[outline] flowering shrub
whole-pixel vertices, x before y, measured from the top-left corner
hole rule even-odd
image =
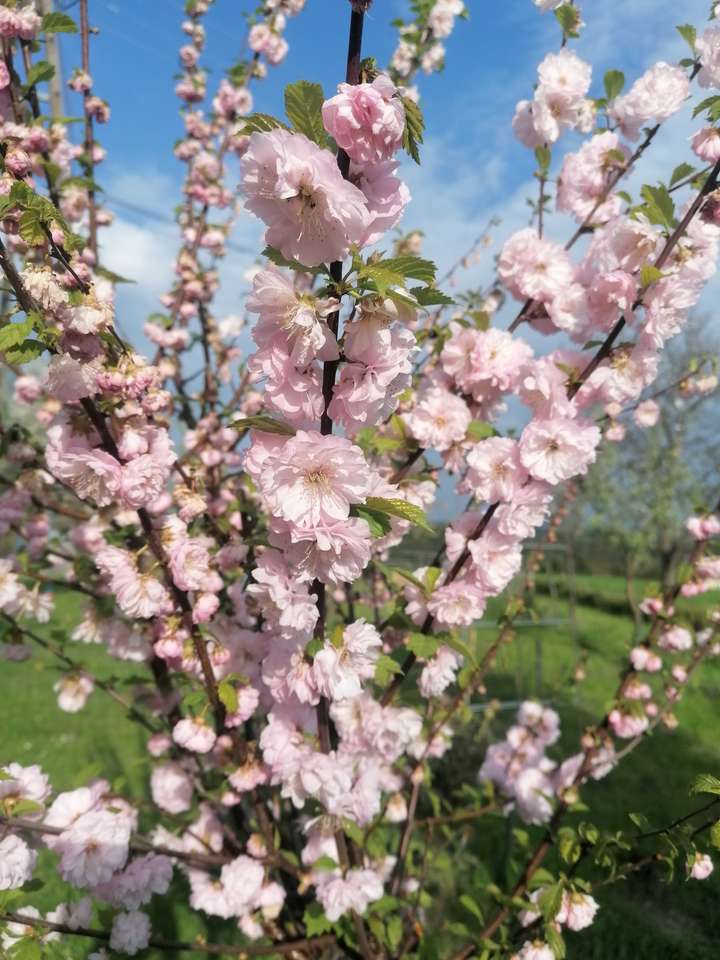
[[[248,22],[248,58],[235,63],[211,94],[202,61],[208,0],[187,0],[177,86],[186,130],[174,153],[186,166],[175,282],[144,329],[157,354],[142,358],[115,327],[114,287],[121,279],[102,267],[101,230],[111,217],[99,204],[95,168],[104,158],[94,132],[111,114],[92,84],[87,0],[79,0],[82,61],[68,82],[84,103],[84,144],[73,147],[62,124],[42,117],[37,93],[54,68],[36,57],[43,36],[79,29],[66,13],[39,14],[32,3],[9,1],[0,6],[2,148],[0,261],[11,303],[0,325],[0,351],[13,375],[17,421],[4,425],[0,525],[12,552],[0,565],[2,657],[20,663],[42,646],[63,666],[55,691],[60,710],[79,712],[90,697],[110,696],[142,727],[151,761],[152,828],[139,832],[139,796],[120,795],[103,776],[59,792],[38,764],[9,763],[0,769],[0,936],[8,957],[39,958],[65,938],[94,939],[93,960],[154,949],[232,955],[532,958],[564,957],[564,933],[590,927],[602,902],[595,886],[677,858],[690,879],[703,880],[713,869],[704,831],[716,845],[720,780],[703,773],[693,785],[716,815],[700,826],[694,809],[665,828],[634,817],[634,828],[609,835],[592,823],[593,782],[606,777],[655,729],[677,723],[673,710],[695,672],[720,651],[717,610],[698,623],[675,611],[676,597],[697,595],[720,582],[720,561],[710,547],[720,528],[711,504],[686,521],[690,550],[679,580],[642,604],[645,621],[603,715],[587,726],[571,756],[559,754],[560,716],[549,706],[526,700],[457,803],[433,789],[434,770],[453,745],[524,608],[512,585],[521,574],[523,542],[560,525],[563,490],[586,473],[628,409],[642,428],[657,422],[657,405],[643,393],[654,382],[664,344],[681,331],[715,265],[720,239],[719,95],[699,102],[694,164],[682,161],[661,185],[644,185],[636,202],[618,186],[693,89],[718,87],[718,28],[680,27],[692,53],[678,65],[657,63],[625,92],[619,70],[605,75],[605,96],[592,97],[593,71],[570,47],[583,23],[575,5],[535,0],[560,23],[563,46],[540,63],[534,96],[518,104],[513,130],[535,155],[539,193],[531,225],[507,238],[497,261],[497,282],[480,305],[445,294],[433,263],[419,256],[417,233],[393,234],[411,200],[399,166],[402,152],[419,162],[424,124],[413,79],[443,66],[444,42],[465,10],[460,0],[417,0],[387,72],[361,53],[366,0],[350,2],[347,74],[332,97],[308,80],[287,87],[284,119],[253,112],[252,86],[288,54],[282,30],[304,0],[268,0]],[[446,846],[459,861],[474,857],[451,830],[453,823],[502,819],[513,813],[528,827],[505,888],[481,878],[460,899],[475,923],[446,925],[432,903]],[[237,339],[243,323],[213,316],[220,258],[236,213],[229,161],[236,154],[245,210],[265,224],[265,246],[246,303],[255,350],[243,363]],[[470,501],[446,529],[441,550],[412,572],[394,565],[392,551],[414,526],[425,527],[443,473]],[[169,894],[174,879],[191,909],[214,921],[218,942],[170,943],[153,931],[147,905]],[[557,168],[555,204],[579,223],[565,247],[544,237],[555,143],[570,129],[588,137]],[[79,644],[102,644],[112,657],[135,663],[145,679],[131,698],[85,669]],[[67,900],[42,917],[32,902],[42,849],[68,888]],[[67,641],[46,639],[56,595],[72,591],[87,600]],[[490,643],[477,644],[470,629],[501,594],[507,605]],[[190,392],[186,366],[197,343],[203,356],[202,385]],[[521,305],[507,330],[495,315],[505,292]],[[502,426],[511,399],[526,412],[518,436]],[[523,334],[531,330],[558,338],[539,356]]]

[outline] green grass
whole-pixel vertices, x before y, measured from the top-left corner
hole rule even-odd
[[[85,710],[75,716],[59,712],[51,689],[58,675],[53,658],[41,652],[30,664],[3,664],[0,674],[0,762],[41,763],[56,790],[68,790],[101,773],[141,808],[141,830],[150,827],[147,786],[150,768],[144,749],[146,734],[127,718],[122,708],[96,689]],[[562,597],[537,596],[536,611],[541,623],[519,628],[516,642],[502,651],[486,695],[508,703],[536,695],[551,703],[561,714],[564,735],[555,755],[559,757],[575,751],[583,727],[601,718],[614,691],[634,631],[631,618],[579,602],[575,610],[576,630],[567,622],[568,608]],[[668,885],[654,872],[599,892],[601,910],[591,930],[568,938],[568,960],[709,960],[717,958],[720,935],[720,867],[704,884],[680,878]],[[653,734],[610,778],[586,788],[582,798],[592,807],[592,820],[607,829],[628,829],[627,812],[644,812],[657,827],[701,804],[688,798],[688,785],[699,772],[720,773],[717,714],[720,701],[720,664],[710,663],[697,673],[677,710],[679,729]],[[155,933],[167,938],[190,939],[199,931],[216,941],[233,936],[225,924],[207,924],[186,908],[187,886],[179,875],[171,908],[166,901],[151,908]],[[440,765],[439,780],[448,792],[475,778],[487,741],[470,738],[459,743]],[[124,680],[123,694],[132,700],[137,666],[111,661],[99,648],[70,644],[67,651],[99,677]],[[510,859],[498,839],[507,834],[504,823],[479,825],[471,842],[505,872]],[[54,907],[68,892],[57,876],[51,854],[42,859],[43,889],[27,898],[43,912]],[[81,616],[75,595],[63,597],[51,628],[64,634]],[[596,593],[621,594],[619,578],[594,578]],[[510,710],[501,712],[489,731],[498,738],[513,715]],[[86,944],[63,948],[62,957],[85,958],[91,949]],[[571,677],[583,651],[586,679],[576,684]],[[492,631],[478,631],[480,647],[491,643]],[[697,608],[718,598],[707,596],[694,602]],[[562,620],[561,624],[542,626],[543,619]],[[542,660],[541,672],[536,668],[538,650]]]

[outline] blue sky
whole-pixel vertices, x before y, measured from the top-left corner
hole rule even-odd
[[[470,21],[459,20],[449,41],[445,72],[419,80],[428,133],[422,168],[406,163],[405,174],[414,196],[403,223],[427,232],[427,254],[436,258],[442,271],[464,251],[493,213],[503,218],[490,251],[465,277],[474,286],[492,276],[492,255],[507,235],[527,222],[525,197],[533,193],[533,156],[515,141],[509,126],[517,99],[531,95],[539,59],[559,44],[559,29],[551,14],[541,15],[529,0],[468,0]],[[90,51],[96,92],[111,101],[112,119],[98,134],[109,156],[97,173],[110,198],[116,197],[168,217],[179,198],[183,167],[170,152],[183,127],[173,92],[177,48],[183,41],[181,0],[90,0],[91,23],[100,29]],[[691,21],[701,28],[708,15],[709,0],[586,0],[582,7],[587,25],[574,49],[593,64],[593,92],[600,96],[604,71],[621,68],[630,82],[657,59],[678,60],[688,52],[674,28],[677,23]],[[122,290],[119,303],[122,326],[139,344],[142,321],[171,280],[171,262],[178,243],[174,224],[113,205],[118,220],[106,234],[105,264],[139,282]],[[322,83],[328,96],[343,76],[349,6],[346,0],[308,0],[305,11],[289,23],[286,35],[291,47],[288,60],[254,88],[257,110],[281,114],[283,85],[301,77]],[[204,62],[211,67],[210,91],[243,45],[246,29],[239,0],[217,0],[206,20],[208,43]],[[231,251],[222,268],[223,286],[218,301],[218,315],[242,312],[243,273],[259,246],[260,224],[242,215],[233,237],[234,245],[249,252]],[[664,176],[682,159],[691,159],[686,140],[693,129],[688,110],[673,120],[649,153],[641,182]],[[376,0],[365,25],[364,53],[386,63],[397,38],[388,22],[408,8],[405,0]],[[64,67],[68,73],[79,57],[78,39],[63,38]],[[552,219],[548,232],[562,240],[572,229],[568,219]],[[78,97],[68,92],[67,113],[79,113]],[[572,138],[564,138],[559,154],[573,146]],[[77,4],[68,11],[77,16]]]

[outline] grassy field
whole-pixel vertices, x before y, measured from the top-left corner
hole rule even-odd
[[[52,686],[58,675],[52,658],[40,653],[29,665],[3,664],[0,674],[0,762],[41,763],[57,790],[71,789],[101,772],[141,807],[141,830],[149,825],[146,802],[149,767],[143,748],[145,734],[126,717],[121,707],[96,690],[83,713],[68,715],[57,711]],[[513,703],[528,696],[540,696],[560,711],[563,727],[560,755],[575,751],[581,728],[602,716],[614,689],[634,630],[630,616],[579,601],[574,610],[574,628],[565,597],[541,595],[535,600],[539,623],[520,627],[515,643],[502,652],[496,672],[488,685],[488,696],[508,704],[493,725],[497,737],[512,716]],[[668,885],[654,877],[639,877],[618,887],[607,887],[599,896],[602,908],[591,931],[569,937],[568,958],[575,960],[715,960],[720,953],[720,868],[706,883],[678,879]],[[696,677],[678,709],[679,730],[654,734],[608,779],[587,789],[584,799],[592,805],[594,821],[606,828],[628,829],[627,811],[643,812],[659,827],[699,804],[688,798],[688,784],[700,771],[720,775],[718,713],[720,706],[720,663],[707,665]],[[156,935],[187,940],[201,931],[201,921],[181,905],[186,895],[182,878],[177,879],[176,909],[151,910]],[[71,645],[72,654],[98,676],[124,679],[130,698],[136,666],[113,662],[97,648]],[[484,743],[467,743],[453,753],[443,773],[449,789],[473,778],[482,759]],[[28,900],[42,910],[52,909],[66,892],[47,856],[44,861],[45,887]],[[65,598],[51,627],[63,634],[81,615],[75,597]],[[621,580],[603,578],[592,581],[595,595],[622,596]],[[579,685],[571,679],[582,652],[587,679]],[[60,952],[63,957],[86,957],[90,950],[86,944]],[[578,577],[578,594],[581,599],[591,587]],[[211,939],[223,939],[211,923],[204,932]],[[697,612],[699,605],[717,597],[690,602],[687,610]],[[489,643],[493,633],[481,634],[480,644]]]

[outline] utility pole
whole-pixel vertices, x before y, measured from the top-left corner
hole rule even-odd
[[[60,47],[57,33],[47,33],[45,37],[47,60],[55,68],[55,72],[49,83],[49,90],[50,112],[53,117],[65,116],[63,76]],[[36,0],[39,11],[43,16],[53,11],[53,0]]]

